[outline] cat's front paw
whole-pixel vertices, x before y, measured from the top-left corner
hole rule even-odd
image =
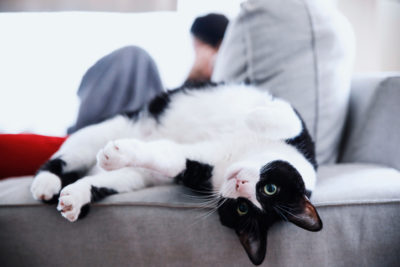
[[[99,166],[104,169],[109,171],[118,169],[129,166],[142,167],[146,152],[142,142],[137,140],[129,139],[119,139],[121,140],[111,141],[97,154],[97,161]]]
[[[125,167],[129,165],[129,160],[124,150],[125,150],[118,141],[109,141],[106,146],[98,152],[97,157],[97,161],[99,166],[105,170],[109,170],[107,171],[119,169]]]
[[[42,171],[35,177],[31,185],[31,191],[33,198],[37,200],[48,201],[52,200],[59,193],[61,189],[61,182],[60,178],[56,175],[47,171]]]
[[[90,187],[87,183],[77,182],[67,186],[61,191],[57,208],[61,213],[62,216],[71,222],[73,222],[77,220],[81,212],[83,206],[90,203],[91,198],[91,194]]]

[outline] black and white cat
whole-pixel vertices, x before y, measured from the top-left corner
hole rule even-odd
[[[218,200],[218,211],[221,223],[235,230],[253,264],[261,264],[265,257],[267,231],[271,224],[279,220],[286,220],[310,231],[319,231],[323,225],[316,210],[308,199],[316,183],[316,163],[313,143],[304,124],[298,114],[287,102],[273,97],[267,92],[243,85],[205,86],[200,89],[182,89],[161,94],[140,111],[127,115],[120,115],[99,124],[87,127],[72,135],[40,170],[32,183],[31,190],[34,198],[45,201],[58,200],[58,209],[65,218],[73,222],[84,213],[88,204],[114,193],[128,192],[150,186],[178,182],[195,190],[213,194]]]

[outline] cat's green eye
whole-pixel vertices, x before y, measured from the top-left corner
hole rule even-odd
[[[264,187],[264,193],[268,195],[269,196],[271,196],[277,193],[277,186],[274,184],[266,184]]]
[[[242,202],[238,204],[237,211],[240,216],[242,216],[248,213],[248,205],[244,202]]]

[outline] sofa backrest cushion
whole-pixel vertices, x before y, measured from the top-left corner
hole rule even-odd
[[[378,77],[366,79],[358,79],[357,84],[352,91],[349,113],[345,135],[346,139],[342,151],[341,162],[362,162],[379,164],[399,169],[400,171],[400,75],[382,79]]]
[[[316,143],[318,163],[334,162],[337,157],[338,145],[344,123],[350,89],[352,66],[354,55],[354,37],[351,26],[335,7],[329,6],[329,1],[313,0],[268,0],[249,0],[242,4],[242,10],[238,17],[230,23],[219,52],[213,75],[214,81],[241,82],[247,82],[268,90],[274,95],[285,99],[292,103],[304,119],[308,128]]]

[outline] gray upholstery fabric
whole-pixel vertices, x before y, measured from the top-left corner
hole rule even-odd
[[[204,218],[209,209],[200,209],[201,204],[187,195],[191,193],[180,186],[167,186],[150,188],[136,192],[111,196],[103,201],[94,205],[86,218],[74,223],[70,223],[60,216],[55,207],[41,204],[32,199],[29,192],[31,177],[19,179],[11,179],[0,182],[0,257],[1,266],[214,266],[252,266],[233,231],[220,225],[217,213]],[[400,174],[397,170],[371,165],[348,165],[321,166],[317,187],[312,198],[324,223],[324,229],[317,233],[308,232],[288,223],[278,223],[269,231],[267,258],[262,266],[397,266],[400,261],[400,244]]]
[[[345,117],[350,89],[351,71],[354,55],[354,39],[351,27],[347,20],[333,8],[326,6],[331,1],[309,0],[250,0],[243,3],[240,15],[230,23],[219,52],[212,80],[232,82],[248,82],[269,90],[275,95],[288,100],[300,113],[304,119],[316,143],[318,163],[336,162],[338,145]]]
[[[351,143],[357,141],[359,135],[366,118],[366,114],[371,104],[373,96],[378,88],[380,83],[385,79],[392,76],[394,74],[384,73],[370,73],[366,74],[359,74],[354,76],[352,80],[352,87],[350,96],[345,129],[342,135],[342,143],[341,156],[338,161],[341,162],[346,154]]]
[[[368,108],[364,111],[364,115],[363,119],[359,120],[359,124],[352,134],[353,134],[344,152],[343,159],[344,162],[358,162],[375,163],[400,169],[400,104],[400,76],[385,78],[371,93],[366,90],[362,91],[371,96],[368,102]]]

